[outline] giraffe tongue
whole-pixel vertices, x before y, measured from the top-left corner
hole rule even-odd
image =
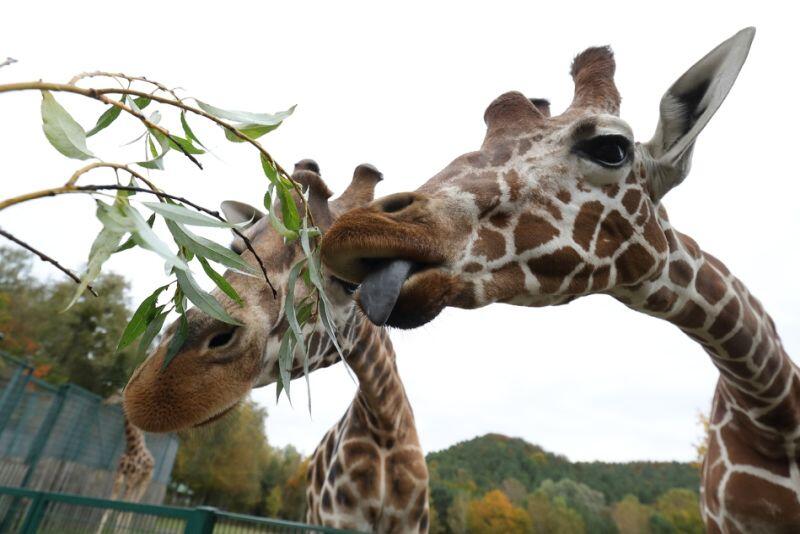
[[[396,259],[379,264],[375,270],[371,271],[361,283],[359,293],[359,298],[362,308],[371,322],[379,326],[385,325],[396,303],[403,284],[408,277],[414,264],[408,260]]]

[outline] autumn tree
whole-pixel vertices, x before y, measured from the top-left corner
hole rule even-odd
[[[597,533],[615,533],[617,530],[611,518],[609,509],[606,504],[604,495],[600,492],[594,490],[588,486],[566,478],[556,482],[547,479],[541,484],[538,490],[552,500],[560,498],[571,508],[577,511],[582,517],[588,532]]]
[[[651,534],[650,523],[653,512],[652,508],[641,503],[638,498],[632,495],[628,495],[613,505],[612,510],[612,516],[620,534]]]
[[[531,521],[525,510],[514,506],[502,491],[498,490],[489,491],[482,499],[472,500],[469,504],[467,512],[467,525],[469,534],[492,534],[500,532],[511,534],[525,534],[531,530]]]
[[[583,534],[586,530],[584,522],[580,514],[568,506],[562,496],[551,499],[543,492],[539,491],[528,496],[527,503],[527,511],[530,517],[532,526],[532,532],[536,534]]]
[[[701,534],[705,531],[698,503],[698,495],[690,490],[675,488],[662,495],[656,502],[655,507],[657,514],[667,520],[674,528],[676,532],[691,534]]]

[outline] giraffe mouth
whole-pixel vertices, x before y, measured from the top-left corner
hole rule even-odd
[[[376,325],[381,326],[385,325],[395,307],[403,286],[406,281],[413,273],[417,265],[409,260],[401,259],[371,261],[375,265],[368,273],[361,283],[359,293],[359,300],[362,309],[369,319]]]
[[[236,402],[219,412],[218,412],[211,416],[192,426],[195,428],[206,426],[219,420],[226,416],[229,413],[239,404],[239,399]]]

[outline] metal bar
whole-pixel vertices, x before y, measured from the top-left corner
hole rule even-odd
[[[20,530],[21,534],[35,534],[43,517],[46,504],[46,499],[44,494],[40,492],[35,492],[35,494],[31,496],[31,502],[29,506]]]
[[[28,466],[28,470],[20,483],[20,487],[27,487],[39,461],[46,445],[51,432],[63,407],[66,388],[60,387],[57,392],[38,432],[37,432],[25,461]]]
[[[30,379],[33,371],[33,367],[19,365],[13,376],[7,385],[0,399],[0,433],[4,430],[14,410],[22,397],[22,393],[27,383]]]
[[[197,507],[192,511],[192,515],[186,523],[184,530],[184,534],[212,534],[216,522],[217,510],[212,507]]]

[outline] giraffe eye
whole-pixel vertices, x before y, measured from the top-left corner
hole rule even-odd
[[[579,155],[585,157],[602,166],[612,168],[618,168],[629,162],[631,151],[631,142],[625,137],[621,135],[602,135],[579,141],[572,150]]]

